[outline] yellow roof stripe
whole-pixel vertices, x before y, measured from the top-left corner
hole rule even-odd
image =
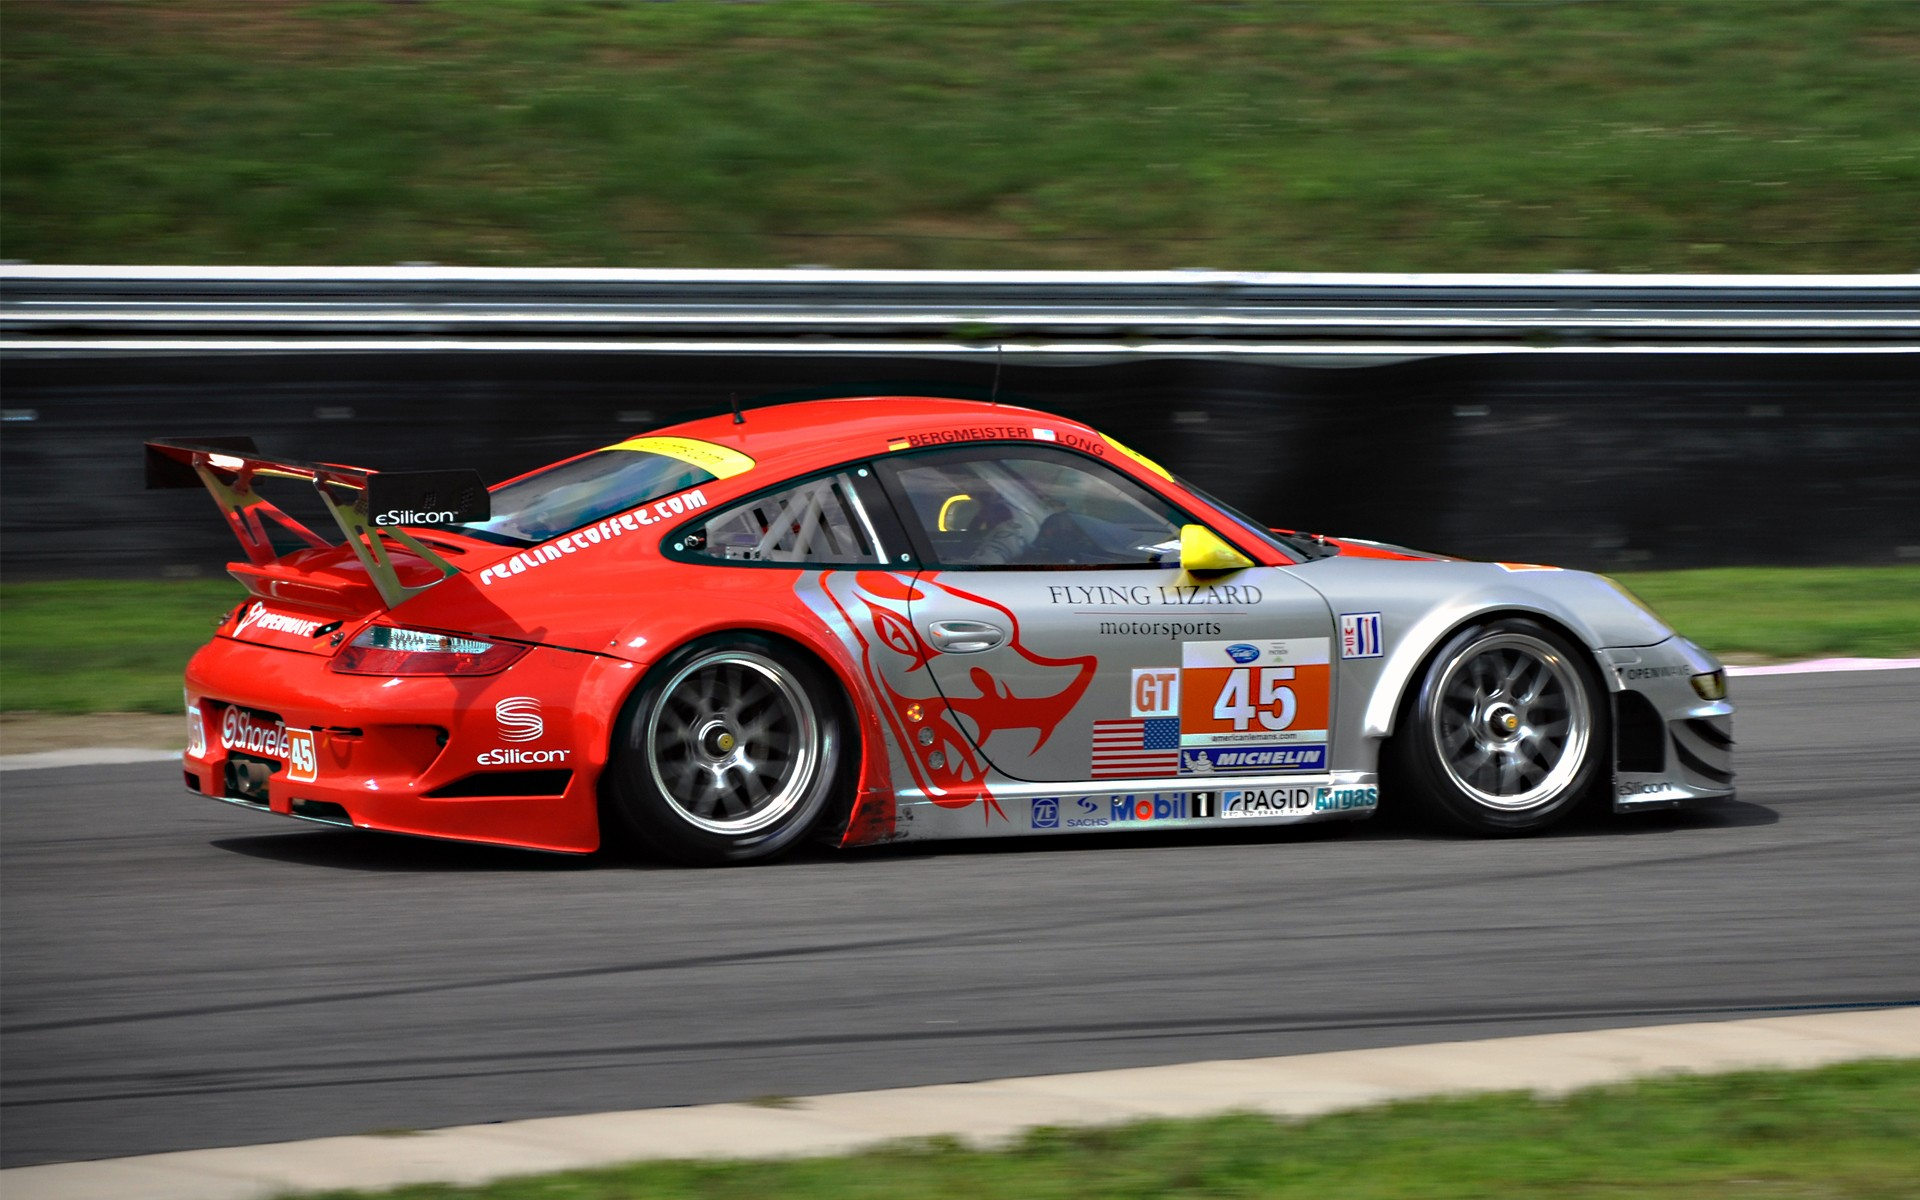
[[[1171,480],[1172,476],[1167,470],[1152,460],[1122,444],[1110,436],[1102,434],[1102,438],[1111,446],[1122,454],[1132,459],[1146,468],[1164,478]]]
[[[701,440],[681,437],[661,436],[640,436],[603,448],[607,450],[648,452],[672,458],[705,471],[718,479],[725,479],[742,473],[754,467],[755,461],[744,453]]]

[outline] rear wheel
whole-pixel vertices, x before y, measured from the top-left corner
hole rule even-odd
[[[694,642],[654,669],[625,709],[610,771],[612,816],[648,848],[686,863],[721,863],[766,859],[787,851],[804,838],[825,809],[838,774],[843,740],[841,712],[822,670],[799,655],[758,636],[742,635]]]
[[[1460,630],[1432,657],[1420,681],[1405,702],[1391,750],[1393,773],[1439,823],[1479,833],[1497,834],[1539,831],[1567,817],[1606,781],[1609,734],[1607,696],[1585,652],[1555,631],[1527,618],[1507,618]]]

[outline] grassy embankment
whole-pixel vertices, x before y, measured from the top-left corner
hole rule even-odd
[[[372,263],[419,260],[488,265],[1217,268],[1291,270],[1909,271],[1919,267],[1920,4],[1852,0],[1601,4],[1227,3],[1042,5],[926,0],[911,3],[611,4],[579,0],[275,3],[12,0],[0,8],[0,199],[5,257],[45,262]]]
[[[104,711],[173,712],[180,702],[180,672],[189,654],[209,637],[214,619],[244,596],[231,580],[149,582],[75,581],[0,585],[0,710],[69,713]],[[1717,653],[1755,661],[1831,656],[1920,657],[1920,567],[1874,568],[1739,568],[1624,575],[1617,577],[1679,629]]]
[[[900,1200],[1259,1197],[1269,1200],[1454,1200],[1609,1200],[1626,1195],[1646,1200],[1896,1200],[1920,1194],[1920,1062],[1852,1064],[1803,1074],[1780,1072],[1668,1079],[1583,1091],[1557,1101],[1512,1094],[1412,1102],[1287,1124],[1249,1115],[1079,1131],[1039,1130],[1005,1152],[975,1152],[952,1146],[906,1147],[844,1158],[762,1163],[662,1163],[505,1181],[486,1187],[412,1187],[382,1194],[389,1200],[620,1200],[642,1196],[690,1200],[855,1200],[866,1197]]]

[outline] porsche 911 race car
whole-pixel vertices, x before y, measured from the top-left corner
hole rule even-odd
[[[245,439],[149,442],[149,484],[209,488],[248,554],[229,568],[250,592],[187,667],[186,787],[209,797],[319,823],[566,852],[590,852],[616,836],[684,862],[767,859],[814,834],[848,847],[902,841],[1349,820],[1402,804],[1458,829],[1491,835],[1542,830],[1591,800],[1624,812],[1732,796],[1731,709],[1720,664],[1603,576],[1530,564],[1463,561],[1357,540],[1274,532],[1087,425],[1028,409],[934,397],[809,401],[696,420],[596,449],[488,489],[474,472],[382,472],[264,457]],[[267,479],[310,485],[343,536],[325,538],[258,493]]]

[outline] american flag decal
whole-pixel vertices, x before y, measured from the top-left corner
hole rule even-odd
[[[1179,718],[1161,717],[1095,721],[1092,734],[1092,778],[1146,778],[1177,775],[1179,766],[1180,746]]]

